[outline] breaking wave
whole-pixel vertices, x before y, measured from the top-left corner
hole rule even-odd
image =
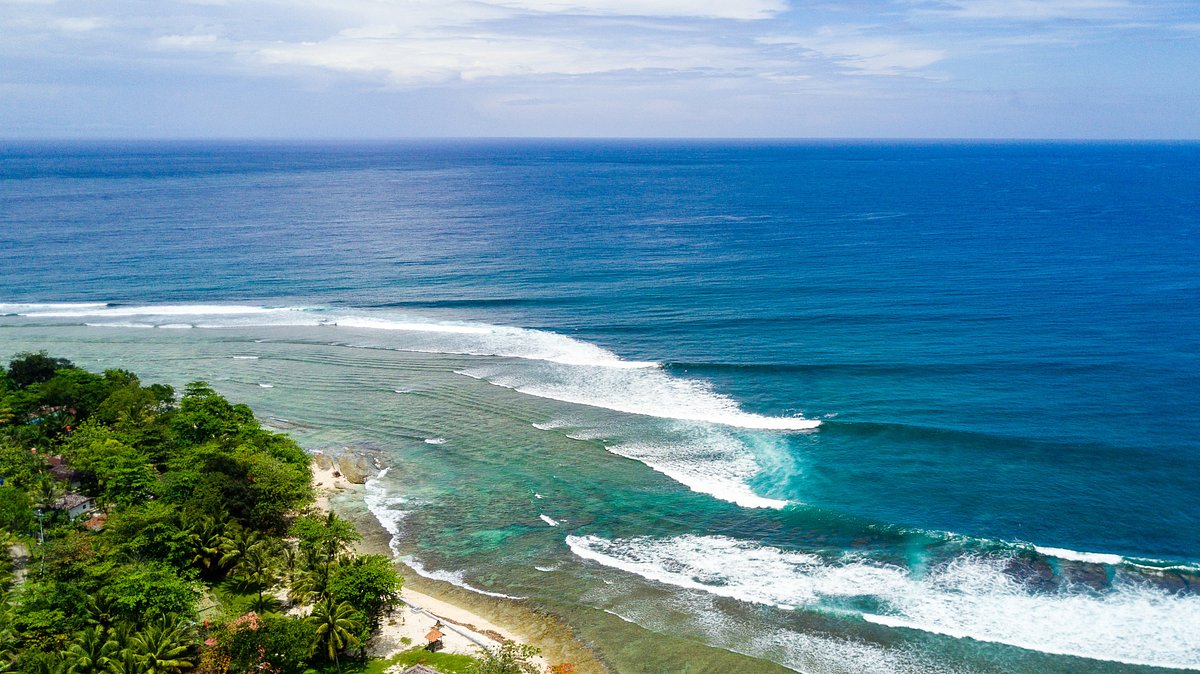
[[[690,535],[664,539],[644,537],[612,540],[591,536],[567,536],[566,543],[576,556],[657,582],[784,609],[806,608],[857,616],[871,623],[1013,646],[1034,651],[1138,665],[1200,670],[1200,596],[1173,593],[1133,581],[1119,581],[1105,591],[1072,588],[1040,593],[1004,572],[1006,560],[1002,557],[961,555],[920,575],[900,567],[848,556],[836,561],[726,537]]]

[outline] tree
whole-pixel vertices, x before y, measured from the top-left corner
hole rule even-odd
[[[267,615],[260,615],[255,621],[244,620],[245,616],[228,624],[219,638],[219,647],[230,659],[228,670],[234,672],[262,671],[269,669],[277,674],[300,674],[309,669],[309,658],[314,637],[314,626],[309,620],[288,616]]]
[[[212,575],[219,567],[219,563],[222,556],[223,529],[217,521],[210,517],[202,517],[193,521],[187,530],[191,556],[190,563],[204,575]]]
[[[363,626],[360,613],[348,602],[338,602],[331,597],[327,597],[316,605],[308,618],[315,627],[311,653],[321,653],[338,666],[339,670],[338,654],[348,648],[359,644],[358,633],[362,631]]]
[[[403,581],[391,560],[381,555],[365,555],[344,561],[333,569],[328,585],[329,593],[335,600],[349,602],[364,615],[372,630],[377,629],[382,616],[394,608],[398,602]]]
[[[541,670],[539,666],[529,660],[540,653],[539,649],[523,644],[507,641],[502,644],[498,649],[487,651],[470,670],[470,674],[540,674]]]
[[[195,603],[200,593],[195,583],[179,577],[173,568],[162,562],[155,561],[129,565],[118,570],[103,591],[111,602],[112,608],[121,619],[133,624],[141,624],[166,617],[191,618],[195,615]]]
[[[299,546],[302,552],[317,554],[327,562],[334,560],[341,553],[349,551],[351,544],[361,539],[361,534],[348,522],[340,518],[331,511],[325,517],[306,515],[295,519],[290,532],[299,539]]]
[[[246,430],[259,428],[252,412],[246,405],[232,405],[204,382],[197,381],[188,384],[179,406],[172,419],[172,427],[180,438],[188,442],[199,444],[214,439],[229,439]]]
[[[32,384],[45,382],[51,379],[57,371],[61,369],[74,367],[70,361],[62,358],[51,358],[45,350],[36,353],[30,352],[19,353],[10,361],[8,369],[8,379],[18,388],[24,388]]]
[[[118,650],[120,646],[103,627],[91,627],[79,633],[71,644],[66,653],[69,663],[68,674],[100,674],[108,671],[108,663]]]
[[[140,667],[142,674],[170,674],[194,667],[194,660],[189,656],[193,636],[188,628],[171,618],[164,617],[149,625],[130,639],[130,648],[134,654],[134,658]]]
[[[14,487],[8,486],[0,486],[0,530],[6,530],[14,534],[23,535],[29,530],[33,523],[34,516],[29,498],[25,492]]]

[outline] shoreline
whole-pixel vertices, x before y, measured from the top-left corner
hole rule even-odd
[[[438,619],[443,623],[443,652],[477,656],[481,646],[497,647],[506,640],[539,648],[542,654],[533,659],[545,672],[553,664],[568,662],[574,664],[576,674],[610,674],[610,669],[558,618],[521,604],[520,600],[480,595],[445,581],[427,578],[397,558],[390,546],[391,535],[364,505],[365,482],[374,471],[369,469],[355,476],[355,467],[346,465],[347,456],[361,469],[364,458],[351,452],[343,454],[315,451],[312,462],[314,506],[324,512],[332,511],[353,524],[363,538],[355,546],[358,554],[383,554],[401,569],[404,580],[401,596],[402,604],[384,618],[380,631],[368,645],[368,654],[374,658],[388,658],[400,652],[426,643],[425,636]],[[512,628],[516,617],[525,628]],[[338,468],[348,468],[345,475]]]

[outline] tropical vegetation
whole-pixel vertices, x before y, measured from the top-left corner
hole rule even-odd
[[[192,382],[178,398],[170,385],[145,385],[131,372],[115,369],[96,374],[44,353],[18,353],[0,375],[0,671],[52,674],[221,674],[250,671],[289,674],[336,668],[362,658],[365,644],[398,600],[402,581],[388,558],[353,553],[357,531],[338,516],[314,511],[309,455],[287,436],[263,429],[247,406],[231,403],[203,382]]]

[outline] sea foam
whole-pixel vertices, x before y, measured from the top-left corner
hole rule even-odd
[[[191,326],[213,329],[264,326],[307,326],[368,331],[392,335],[380,346],[407,351],[501,357],[540,362],[542,367],[508,368],[480,378],[527,394],[633,414],[768,430],[805,430],[815,428],[821,422],[799,417],[774,417],[744,412],[733,399],[714,391],[708,382],[671,376],[657,362],[625,360],[605,348],[553,332],[487,324],[433,320],[413,315],[371,314],[364,310],[333,310],[298,307],[264,307],[241,305],[180,305],[112,306],[105,304],[67,305],[9,305],[0,305],[21,316],[38,319],[90,319],[139,318],[139,323],[158,327]],[[192,319],[192,323],[180,323],[181,316]],[[108,326],[119,327],[122,323],[108,322]]]
[[[640,461],[696,491],[748,507],[781,508],[787,502],[759,496],[747,485],[759,468],[745,447],[718,431],[724,427],[787,432],[815,429],[821,422],[800,417],[760,415],[743,410],[735,400],[714,390],[710,382],[673,376],[653,361],[627,361],[603,347],[548,331],[486,324],[435,320],[413,315],[359,310],[233,305],[161,305],[133,307],[92,304],[84,305],[6,305],[32,320],[93,323],[100,318],[113,327],[134,323],[156,327],[246,328],[251,327],[310,327],[321,330],[348,330],[367,337],[371,347],[406,351],[506,358],[458,372],[524,394],[626,414],[697,424],[707,428],[703,438],[682,443],[625,441],[611,445],[609,451]],[[575,438],[594,439],[609,437],[605,429],[576,429]]]
[[[859,615],[864,620],[878,624],[1008,645],[1046,653],[1149,666],[1200,669],[1200,595],[1177,595],[1136,583],[1122,583],[1103,593],[1069,590],[1050,593],[1035,592],[1004,572],[1005,558],[963,555],[920,576],[895,566],[848,558],[832,562],[811,555],[718,536],[691,536],[608,540],[593,536],[567,536],[566,542],[576,556],[662,583],[784,609],[807,607]],[[863,598],[879,606],[867,612],[859,608]]]

